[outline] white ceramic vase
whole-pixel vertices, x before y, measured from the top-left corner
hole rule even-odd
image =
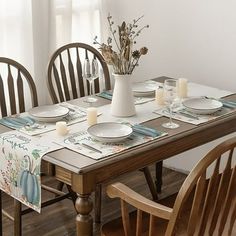
[[[126,74],[128,75],[123,75],[113,74],[115,81],[115,82],[112,99],[111,108],[111,113],[113,116],[122,117],[127,117],[132,116],[136,114],[134,102],[134,98],[132,89],[131,85],[132,83],[131,78],[133,76]]]

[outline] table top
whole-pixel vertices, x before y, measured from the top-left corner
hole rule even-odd
[[[162,117],[143,123],[147,126],[162,131],[168,132],[168,135],[144,144],[134,147],[122,152],[100,160],[95,160],[69,150],[65,149],[49,153],[44,159],[72,171],[76,173],[84,173],[101,168],[105,169],[105,165],[108,168],[118,162],[122,161],[132,165],[143,156],[148,160],[146,161],[147,165],[154,163],[159,160],[165,159],[182,152],[213,140],[236,131],[236,111],[235,111],[228,115],[200,125],[195,125],[184,122],[178,121],[181,126],[177,129],[166,129],[161,125],[169,119],[165,117]],[[104,105],[111,102],[100,97],[96,105],[99,106]],[[77,99],[71,102],[76,105],[81,105],[81,99]],[[162,83],[167,77],[160,77],[154,80]],[[229,96],[229,98],[236,99],[236,94]],[[149,157],[148,152],[150,152],[151,157]],[[176,145],[180,147],[177,150]],[[166,149],[168,144],[168,150]],[[173,146],[173,151],[171,147],[171,146]]]
[[[160,125],[169,119],[165,117],[162,117],[143,123],[147,126],[162,131],[168,132],[168,135],[160,138],[132,148],[100,160],[95,160],[65,148],[49,153],[42,158],[47,161],[72,172],[80,174],[98,170],[105,170],[108,168],[114,167],[117,163],[122,161],[123,164],[130,167],[126,168],[125,172],[139,168],[139,162],[142,161],[142,165],[149,165],[156,162],[170,157],[218,138],[236,131],[236,111],[203,124],[195,125],[179,121],[180,127],[176,129],[166,129]],[[96,106],[107,105],[110,101],[99,97]],[[85,106],[81,98],[69,102],[73,104]],[[0,132],[2,133],[10,129],[1,125],[0,126]],[[236,99],[236,94],[228,96],[230,98]],[[164,76],[161,80],[165,79]],[[160,78],[158,80],[160,83]]]

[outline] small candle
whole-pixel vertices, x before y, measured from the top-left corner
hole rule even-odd
[[[185,98],[187,97],[188,89],[187,85],[188,81],[186,78],[179,78],[178,81],[178,94],[179,98]]]
[[[93,107],[89,107],[87,110],[87,122],[89,126],[93,125],[97,123],[97,108]]]
[[[63,121],[58,121],[60,122],[56,122],[56,130],[57,134],[62,135],[62,136],[66,135],[69,131],[67,127],[67,123]]]
[[[164,105],[164,89],[162,88],[157,88],[155,94],[155,99],[157,104],[160,105]]]

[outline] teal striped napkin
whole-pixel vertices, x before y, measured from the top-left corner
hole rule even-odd
[[[218,101],[222,102],[223,106],[229,108],[236,108],[236,101],[233,101],[221,99]]]
[[[152,128],[147,127],[143,125],[137,124],[136,124],[132,126],[134,132],[137,133],[147,136],[153,137],[154,138],[159,136],[163,134],[163,132],[157,130]]]
[[[97,95],[97,96],[110,100],[112,100],[112,92],[106,91],[104,91],[98,94]]]
[[[33,125],[35,122],[35,120],[28,116],[24,117],[18,117],[20,116],[14,117],[16,116],[12,116],[8,117],[4,117],[1,119],[0,120],[0,124],[1,124],[10,128],[17,129],[19,129],[26,126],[27,125]]]

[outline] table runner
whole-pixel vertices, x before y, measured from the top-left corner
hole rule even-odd
[[[82,154],[96,160],[116,154],[121,152],[132,147],[134,147],[164,136],[168,133],[159,131],[152,129],[155,135],[150,136],[150,131],[145,133],[145,126],[141,126],[137,129],[143,129],[143,133],[133,132],[131,136],[123,141],[111,143],[103,142],[98,141],[90,136],[87,131],[81,131],[68,136],[62,141],[57,143],[60,145],[74,151]],[[149,135],[144,134],[146,133]]]
[[[153,93],[150,95],[152,96],[148,95],[141,96],[140,97],[141,93],[139,93],[139,96],[135,96],[135,92],[134,94],[134,101],[135,105],[138,105],[146,103],[154,100],[155,98],[154,99],[155,94]],[[137,84],[138,84],[150,86],[150,88],[153,88],[154,92],[158,86],[162,86],[163,85],[162,83],[151,80],[147,80],[143,82],[134,83]],[[102,92],[97,94],[97,96],[110,100],[112,100],[112,91],[104,91]]]
[[[153,96],[151,97],[134,97],[134,104],[137,105],[138,105],[149,102],[154,100]],[[112,100],[112,92],[108,91],[104,91],[98,94],[97,95],[97,96],[110,100]]]
[[[10,131],[0,135],[0,156],[1,160],[0,165],[0,189],[34,210],[40,213],[41,207],[41,187],[40,172],[41,160],[42,156],[49,152],[57,150],[62,148],[60,146],[53,143],[44,141],[38,137],[31,137],[21,133],[17,131]]]
[[[190,114],[192,113],[186,111],[180,103],[175,105],[174,111],[172,115],[173,119],[174,119],[197,125],[213,120],[225,115],[229,114],[235,110],[234,106],[230,106],[226,105],[219,111],[215,113],[208,115],[202,115]],[[199,84],[191,82],[189,82],[188,85],[188,98],[195,97],[203,97],[207,96],[213,98],[218,99],[234,94],[233,92],[228,91]],[[154,110],[154,113],[163,116],[169,117],[169,112],[166,106],[158,106],[158,108]],[[224,104],[223,100],[222,103]]]
[[[220,110],[212,114],[206,115],[201,115],[193,114],[189,112],[182,108],[184,107],[180,107],[176,109],[175,108],[172,114],[172,118],[178,120],[197,125],[211,121],[220,117],[223,116],[227,115],[235,111],[236,107],[235,108],[228,108],[224,107]],[[154,113],[168,117],[169,117],[169,112],[167,108],[168,107],[164,107],[154,111]]]
[[[10,128],[16,129],[17,130],[28,135],[36,135],[48,132],[56,129],[55,122],[54,123],[42,122],[38,122],[31,117],[28,112],[27,112],[19,114],[15,115],[14,115],[0,119],[0,123]],[[62,120],[67,122],[68,125],[81,122],[86,120],[86,109],[82,107],[76,106],[65,102],[60,104],[61,106],[66,107],[69,109],[69,115],[62,119]]]

